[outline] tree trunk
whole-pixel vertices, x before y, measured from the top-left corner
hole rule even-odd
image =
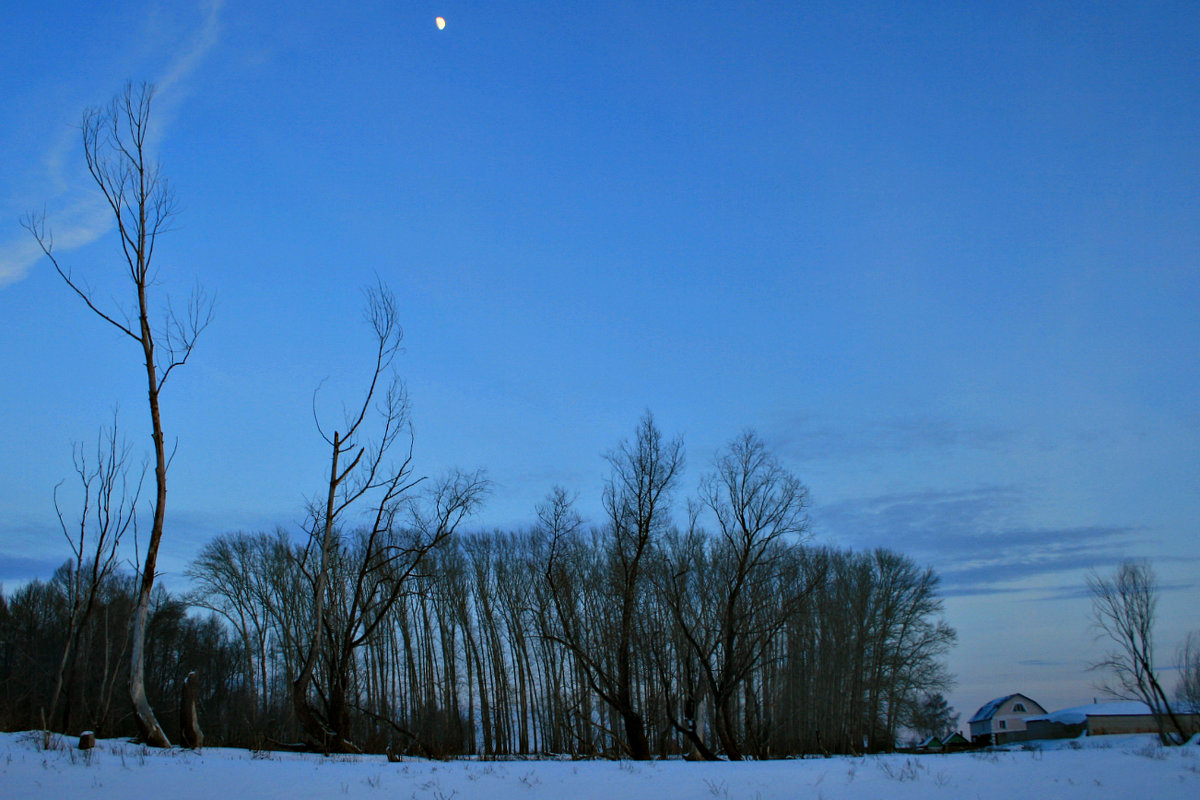
[[[199,725],[196,707],[198,691],[198,678],[196,672],[192,670],[185,678],[182,685],[180,714],[181,740],[184,746],[194,750],[201,749],[203,741],[203,735]]]
[[[332,442],[331,468],[325,515],[323,521],[320,561],[314,586],[313,615],[310,641],[304,663],[292,686],[292,703],[297,720],[312,741],[323,749],[328,747],[329,731],[313,711],[308,696],[317,661],[323,629],[323,606],[329,568],[329,553],[332,543],[334,506],[338,482],[338,464],[342,442],[336,430]]]
[[[141,340],[144,351],[155,458],[156,495],[153,520],[145,560],[142,567],[142,579],[133,624],[132,637],[130,683],[130,696],[136,723],[144,742],[150,746],[166,748],[170,746],[170,742],[155,716],[146,696],[144,683],[145,673],[145,642],[149,605],[156,575],[157,556],[164,527],[167,490],[167,471],[168,463],[159,405],[159,382],[156,369],[154,342],[148,318],[148,308],[144,280],[138,284]],[[144,270],[147,265],[143,259],[138,266]]]

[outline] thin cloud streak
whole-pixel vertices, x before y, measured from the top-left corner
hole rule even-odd
[[[68,179],[66,166],[74,156],[79,140],[77,134],[57,137],[44,156],[45,172],[42,179],[47,186],[54,187],[56,209],[46,218],[56,252],[68,251],[90,244],[113,229],[107,204],[93,191],[90,178],[80,174],[73,180]],[[160,142],[185,95],[181,86],[199,67],[218,42],[220,33],[220,16],[225,0],[210,0],[205,6],[201,27],[180,54],[173,59],[154,82],[159,100],[151,134],[151,144]],[[23,232],[0,246],[0,288],[21,280],[45,254],[28,233]]]
[[[191,47],[172,62],[164,74],[154,82],[161,92],[168,93],[196,70],[219,40],[220,26],[220,13],[224,5],[224,0],[210,0],[205,18],[201,28],[193,39]]]
[[[1145,530],[1129,526],[1083,526],[1063,528],[1039,528],[1021,524],[1012,514],[1022,501],[1020,493],[1011,487],[982,487],[971,491],[949,492],[930,491],[887,495],[845,501],[814,509],[814,524],[818,531],[831,536],[835,541],[861,547],[883,546],[899,549],[936,568],[941,576],[944,596],[978,596],[1029,591],[1020,585],[1028,581],[1111,566],[1131,556],[1131,547],[1144,539]]]
[[[1009,427],[987,424],[968,424],[951,419],[925,415],[897,416],[873,420],[860,420],[851,426],[813,415],[801,415],[790,419],[767,434],[769,442],[778,452],[801,461],[855,458],[883,454],[906,453],[918,450],[942,450],[955,449],[992,450],[1016,438],[1018,431]]]

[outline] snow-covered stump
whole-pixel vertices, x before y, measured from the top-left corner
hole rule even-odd
[[[78,746],[79,750],[89,750],[95,747],[96,741],[94,731],[83,731],[80,736]]]

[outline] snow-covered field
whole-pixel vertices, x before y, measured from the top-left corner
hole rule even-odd
[[[173,800],[255,798],[379,798],[523,800],[538,798],[581,800],[617,798],[761,799],[777,798],[917,800],[927,798],[1096,800],[1102,798],[1200,799],[1200,744],[1161,749],[1150,736],[1095,737],[1075,743],[1051,742],[1043,750],[912,756],[898,755],[737,763],[516,761],[388,762],[381,756],[328,758],[287,754],[255,755],[246,751],[223,749],[154,751],[117,740],[101,741],[89,756],[63,741],[58,748],[44,751],[38,747],[39,733],[0,734],[0,798],[110,798],[153,797]]]

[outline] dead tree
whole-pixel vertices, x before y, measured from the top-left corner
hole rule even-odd
[[[112,212],[122,250],[124,271],[134,303],[131,308],[112,307],[96,296],[87,282],[62,265],[53,250],[53,238],[43,215],[28,214],[23,222],[65,283],[93,313],[137,344],[145,369],[155,465],[154,470],[156,491],[151,529],[141,568],[141,580],[131,633],[130,701],[142,739],[152,746],[166,747],[170,744],[147,699],[145,688],[145,642],[149,607],[156,574],[157,557],[164,528],[168,469],[172,454],[167,451],[160,410],[160,394],[171,372],[188,361],[199,335],[211,320],[212,304],[200,288],[193,291],[185,311],[178,315],[169,300],[154,301],[157,275],[152,262],[159,235],[167,230],[176,209],[175,194],[148,151],[151,120],[152,85],[129,86],[106,107],[89,109],[82,120],[83,149],[88,170]],[[153,318],[163,314],[166,323],[158,326]]]
[[[413,440],[404,383],[391,368],[403,340],[395,297],[381,282],[367,291],[367,319],[374,335],[374,361],[362,400],[346,417],[343,430],[326,434],[313,407],[319,433],[330,448],[330,474],[323,502],[312,504],[309,544],[303,557],[312,585],[312,618],[299,671],[292,685],[292,702],[298,720],[313,744],[325,751],[345,752],[357,749],[349,734],[349,714],[356,706],[347,695],[354,652],[374,635],[430,551],[451,535],[464,518],[476,510],[488,488],[483,473],[453,473],[433,489],[428,509],[410,494],[425,479],[412,475]],[[342,547],[342,521],[358,510],[370,519],[357,547]],[[347,585],[335,587],[331,580],[333,559],[344,553],[352,554],[352,563],[342,565]],[[311,701],[310,694],[321,658],[324,666],[320,708]],[[335,588],[343,591],[336,621],[327,607]],[[315,570],[306,565],[315,556]],[[400,512],[408,512],[402,525]]]
[[[1176,691],[1176,698],[1184,705],[1190,708],[1194,715],[1200,708],[1200,632],[1190,632],[1177,652],[1177,661],[1180,671],[1180,676]]]

